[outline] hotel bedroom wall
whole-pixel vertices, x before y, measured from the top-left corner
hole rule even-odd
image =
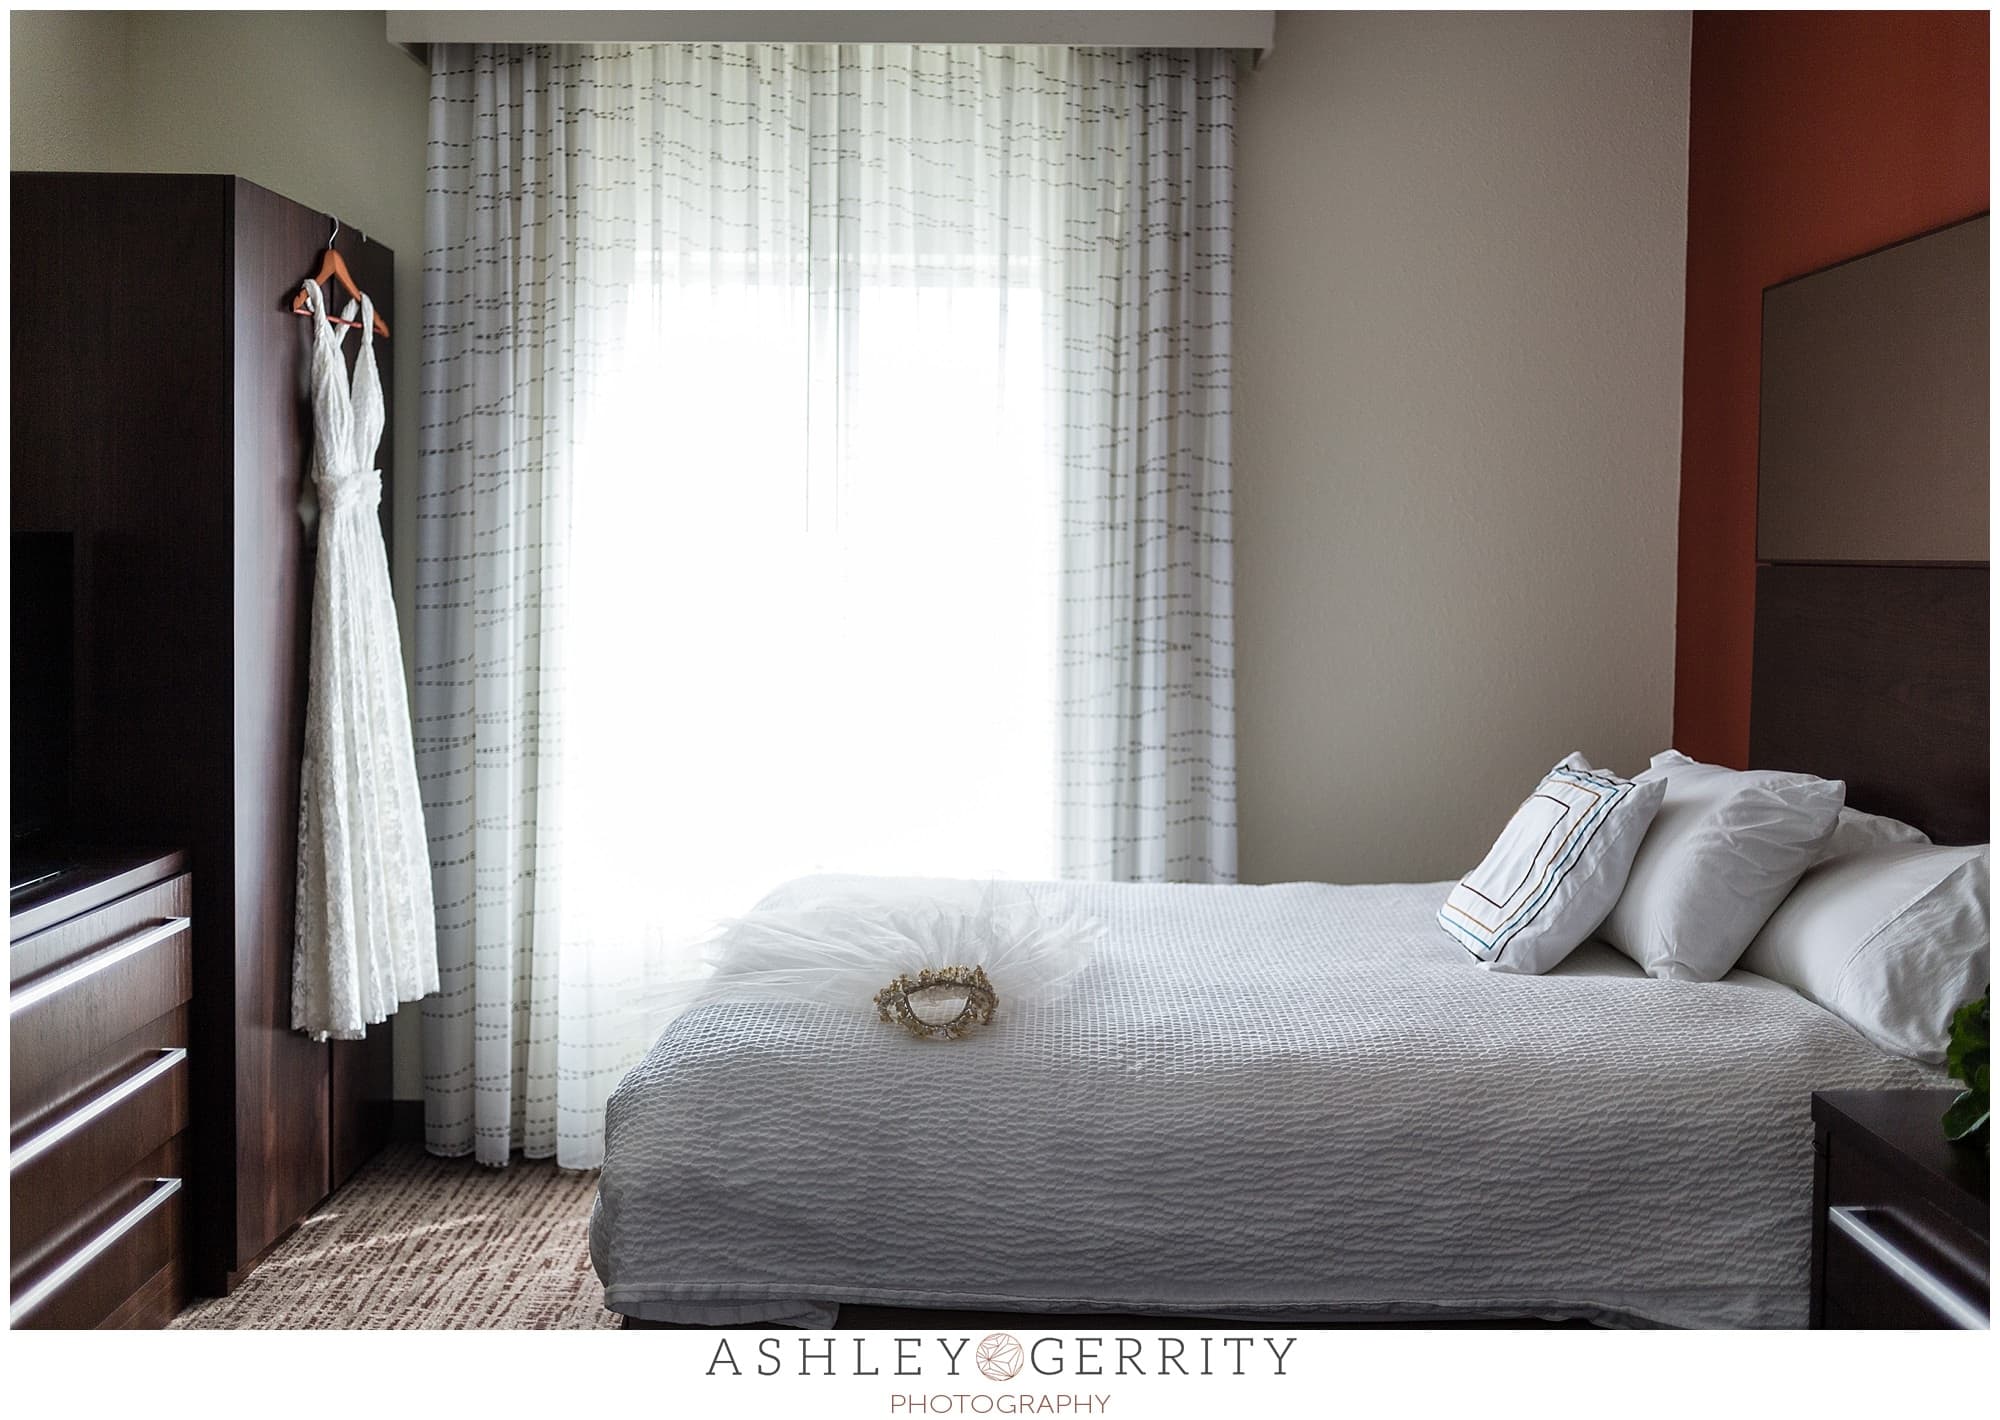
[[[1572,747],[1629,769],[1666,741],[1669,718],[1683,273],[1687,28],[1685,16],[1285,14],[1264,67],[1244,74],[1239,131],[1237,330],[1239,739],[1244,878],[1404,879],[1455,876],[1477,859],[1531,777]],[[407,336],[421,279],[425,74],[382,36],[380,13],[16,14],[12,18],[14,167],[232,171],[352,219],[396,248]],[[398,466],[415,469],[416,360],[398,360]],[[410,586],[414,479],[395,489],[398,587]],[[416,1094],[415,1030],[398,1032],[398,1096]]]
[[[408,644],[415,541],[416,444],[419,361],[413,356],[420,324],[428,80],[424,67],[388,41],[380,11],[300,12],[15,12],[10,16],[11,167],[34,170],[231,172],[321,210],[337,212],[395,250],[399,308],[395,337],[406,353],[395,361],[393,448],[398,477],[392,482],[392,572]],[[395,1035],[396,1095],[413,1099],[421,1094],[416,1011],[409,1009]],[[159,306],[163,358],[171,358],[174,336],[171,283],[159,283],[138,294]]]
[[[1273,52],[1242,79],[1238,129],[1235,397],[1240,860],[1245,880],[1425,881],[1460,875],[1476,862],[1535,776],[1572,748],[1630,773],[1669,740],[1684,272],[1688,22],[1686,14],[1384,14],[1280,12]]]
[[[1765,287],[1980,212],[1988,207],[1988,16],[1982,12],[1700,13],[1693,22],[1685,359],[1674,730],[1679,747],[1702,758],[1740,766],[1747,757],[1755,580],[1761,294]]]

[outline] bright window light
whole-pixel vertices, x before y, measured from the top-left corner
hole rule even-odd
[[[631,302],[617,369],[600,372],[582,422],[562,657],[564,937],[671,947],[748,908],[782,880],[813,872],[1046,879],[1056,872],[1056,459],[1044,410],[1047,354],[1040,296],[994,279],[864,281],[837,303],[815,301],[805,283],[709,271],[697,279],[653,280]]]

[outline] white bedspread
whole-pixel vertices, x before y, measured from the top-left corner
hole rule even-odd
[[[1677,1325],[1804,1325],[1807,1309],[1813,1088],[1936,1084],[1934,1074],[1881,1053],[1841,1021],[1787,989],[1741,972],[1715,984],[1657,981],[1595,943],[1545,978],[1485,973],[1432,920],[1449,885],[1216,887],[1065,884],[1035,891],[1071,894],[1110,931],[1073,993],[1042,1008],[1007,1008],[988,1030],[960,1043],[922,1042],[867,1015],[802,1004],[707,1005],[680,1017],[612,1097],[591,1249],[611,1309],[651,1320],[828,1323],[841,1302],[977,1309],[1431,1317],[1500,1314],[1630,1319]]]

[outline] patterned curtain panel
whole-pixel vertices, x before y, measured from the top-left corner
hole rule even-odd
[[[648,1042],[648,1007],[700,928],[802,871],[1228,881],[1235,875],[1229,511],[1230,60],[1228,55],[981,46],[435,47],[426,264],[416,710],[437,894],[442,991],[425,1003],[426,1128],[431,1149],[501,1164],[513,1148],[581,1168],[600,1161],[604,1100]]]
[[[1088,234],[1065,257],[1069,299],[1063,308],[1063,488],[1060,722],[1061,876],[1126,881],[1234,882],[1236,874],[1230,398],[1234,69],[1226,52],[1167,54],[1124,51],[1097,55],[1067,140],[1077,169],[1065,215],[1068,231]]]
[[[508,55],[439,52],[433,66],[426,231],[414,704],[417,757],[431,842],[441,990],[424,1001],[423,1063],[429,1150],[504,1165],[513,1149],[580,1168],[600,1162],[603,1100],[631,1060],[630,1026],[599,1014],[601,968],[562,951],[559,908],[564,615],[581,399],[592,371],[617,354],[616,301],[631,269],[631,243],[601,241],[602,222],[591,213],[596,114],[573,94],[576,62],[542,50]]]

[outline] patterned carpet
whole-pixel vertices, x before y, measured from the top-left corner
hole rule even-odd
[[[619,1318],[602,1307],[601,1287],[588,1261],[586,1227],[597,1175],[561,1172],[550,1162],[516,1161],[504,1170],[484,1169],[468,1159],[435,1159],[416,1145],[395,1145],[373,1161],[305,1221],[229,1297],[198,1302],[171,1323],[176,1328],[235,1329],[434,1328],[596,1329],[616,1327]]]

